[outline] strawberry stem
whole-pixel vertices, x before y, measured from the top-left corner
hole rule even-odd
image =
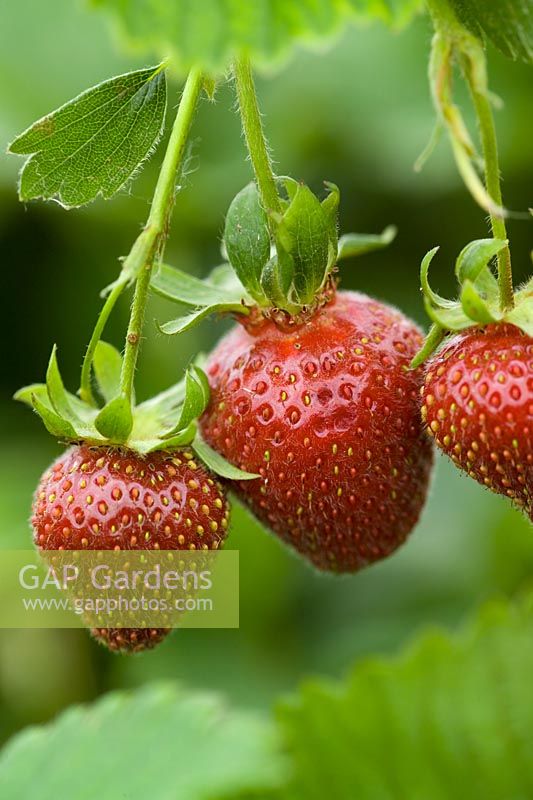
[[[91,373],[93,360],[97,346],[101,338],[108,319],[117,301],[127,284],[127,279],[117,281],[107,298],[101,311],[91,337],[83,362],[81,374],[80,390],[79,395],[82,400],[96,407],[97,405],[93,393],[91,383]]]
[[[479,87],[479,71],[484,78],[486,74],[485,53],[480,49],[476,53],[476,59],[475,63],[469,59],[464,59],[464,74],[470,90],[479,128],[483,154],[486,190],[491,198],[499,208],[503,206],[500,178],[499,160],[495,124],[489,97],[486,90],[486,80],[483,81],[485,89]],[[510,250],[508,244],[497,256],[501,311],[506,311],[514,308],[514,297]],[[507,240],[507,232],[504,218],[500,215],[491,212],[490,219],[492,232],[495,239]]]
[[[137,278],[126,340],[120,385],[121,393],[126,396],[131,404],[135,371],[152,269],[156,257],[161,257],[166,239],[170,214],[174,200],[176,179],[183,163],[187,141],[204,77],[199,69],[193,68],[190,72],[184,88],[157,182],[146,226],[134,244],[125,264]]]
[[[436,105],[449,132],[458,169],[468,189],[479,204],[489,212],[492,232],[494,239],[508,240],[503,208],[496,132],[488,88],[486,57],[483,43],[463,25],[453,5],[447,0],[426,0],[436,31],[433,43],[430,64],[430,80]],[[484,187],[474,165],[476,154],[459,110],[452,102],[451,93],[453,57],[458,56],[464,78],[469,88],[478,124],[483,154]],[[514,307],[514,298],[510,251],[508,245],[497,254],[501,311],[508,311]]]
[[[247,147],[261,197],[262,202],[265,212],[281,213],[281,205],[276,186],[276,179],[274,175],[267,142],[263,129],[250,60],[247,56],[243,55],[234,61],[233,70],[241,119]]]

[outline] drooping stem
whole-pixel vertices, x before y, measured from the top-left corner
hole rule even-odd
[[[465,28],[449,0],[426,0],[436,30],[430,62],[430,79],[436,104],[449,131],[458,169],[468,189],[479,204],[489,212],[493,238],[507,239],[507,235],[502,198],[496,132],[489,94],[485,51],[482,42]],[[483,154],[484,186],[473,163],[475,152],[459,110],[452,102],[451,93],[452,70],[454,55],[459,58],[463,74],[470,91],[478,124]],[[500,291],[500,304],[502,311],[512,309],[514,302],[510,251],[508,245],[498,253],[498,279]]]
[[[93,394],[91,384],[91,372],[93,360],[98,343],[101,338],[108,319],[119,297],[122,293],[126,285],[126,280],[119,280],[114,285],[103,306],[92,334],[84,359],[81,372],[80,395],[81,399],[91,405],[96,405]]]
[[[152,269],[155,258],[161,255],[165,242],[170,214],[174,199],[176,180],[183,163],[187,141],[203,80],[200,70],[195,68],[191,70],[186,82],[159,175],[146,226],[136,241],[124,265],[124,270],[136,276],[136,283],[126,340],[120,386],[121,391],[131,402],[134,378]]]
[[[500,174],[496,132],[492,110],[487,91],[479,90],[478,83],[474,76],[474,66],[466,64],[465,75],[471,94],[478,122],[483,153],[486,190],[491,198],[499,208],[503,205],[500,181]],[[508,245],[498,255],[498,279],[500,291],[500,303],[502,311],[510,310],[514,304],[513,285],[510,250]],[[490,217],[491,227],[494,238],[507,239],[506,223],[502,215],[491,213]],[[485,56],[482,52],[483,62],[483,73],[485,70]]]
[[[281,212],[281,207],[267,144],[263,129],[250,60],[247,56],[242,55],[235,60],[233,69],[242,124],[247,146],[263,205],[266,211]]]

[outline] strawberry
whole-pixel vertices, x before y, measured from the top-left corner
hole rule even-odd
[[[32,519],[35,545],[42,551],[67,550],[216,550],[223,544],[227,531],[229,512],[224,493],[219,483],[206,468],[195,461],[192,452],[186,449],[169,453],[158,451],[145,456],[123,449],[83,445],[72,447],[60,456],[43,475],[35,495]],[[94,636],[113,650],[138,651],[154,646],[169,633],[168,629],[98,629],[92,631]]]
[[[423,403],[422,410],[423,418],[440,449],[471,477],[495,492],[509,497],[533,519],[533,339],[514,325],[499,323],[480,328],[470,328],[448,339],[443,347],[426,362],[426,375],[422,393]]]
[[[340,292],[308,321],[284,330],[268,319],[257,325],[248,318],[225,337],[211,355],[206,370],[211,384],[211,401],[201,421],[204,438],[229,461],[262,477],[255,481],[232,481],[232,488],[277,535],[321,570],[350,573],[389,555],[403,543],[417,521],[425,501],[432,462],[432,448],[419,420],[420,371],[409,371],[407,366],[421,344],[421,335],[415,325],[396,310],[358,293]]]
[[[513,292],[510,270],[510,258],[507,239],[490,238],[471,241],[461,250],[455,264],[459,291],[457,300],[444,299],[431,288],[428,277],[430,264],[438,249],[434,248],[426,254],[421,265],[421,281],[425,307],[433,323],[423,347],[412,362],[414,369],[424,364],[425,382],[422,391],[422,417],[440,449],[471,477],[494,492],[508,497],[531,518],[533,514],[533,454],[532,450],[533,400],[533,280]],[[499,281],[493,273],[492,261],[497,256]]]

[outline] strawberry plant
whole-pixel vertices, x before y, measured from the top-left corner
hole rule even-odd
[[[439,127],[447,129],[459,171],[473,196],[490,215],[494,239],[476,241],[462,252],[456,264],[462,298],[453,304],[432,291],[426,278],[433,250],[423,262],[422,283],[433,326],[423,346],[420,329],[399,311],[363,294],[340,290],[339,262],[391,244],[396,232],[391,226],[378,235],[338,233],[339,188],[327,181],[322,200],[305,183],[274,173],[256,96],[252,65],[279,57],[294,40],[337,27],[359,12],[333,2],[310,12],[295,0],[288,15],[269,11],[268,21],[278,34],[268,46],[257,36],[259,20],[253,14],[236,29],[231,12],[220,42],[197,40],[180,3],[171,9],[157,0],[135,0],[127,5],[102,0],[96,5],[109,6],[129,38],[163,52],[160,65],[110,78],[39,120],[10,144],[11,153],[27,156],[18,185],[21,200],[54,199],[67,208],[82,206],[100,196],[108,200],[133,177],[162,137],[166,113],[166,75],[178,66],[189,73],[163,158],[147,222],[122,264],[120,274],[103,292],[105,300],[86,351],[77,395],[65,389],[53,347],[45,383],[27,386],[15,395],[38,413],[51,435],[74,447],[44,475],[34,502],[35,543],[42,549],[170,548],[209,549],[224,542],[227,524],[225,490],[234,491],[267,527],[320,570],[351,573],[394,552],[416,525],[426,499],[432,464],[431,437],[476,479],[513,499],[531,514],[530,384],[525,376],[531,351],[531,285],[513,294],[494,128],[489,100],[482,37],[487,37],[513,57],[530,58],[521,13],[508,17],[503,42],[487,17],[468,4],[434,0],[428,4],[436,30],[429,67]],[[203,92],[212,98],[223,69],[232,73],[245,140],[255,180],[239,192],[227,211],[222,248],[224,261],[203,281],[164,263],[176,186],[187,160],[187,145],[196,107]],[[178,317],[159,326],[164,335],[180,335],[213,313],[232,316],[238,324],[205,360],[190,366],[183,380],[154,398],[136,404],[134,382],[148,294],[152,291],[180,305]],[[478,176],[475,149],[452,97],[453,61],[459,61],[479,118],[486,182]],[[118,298],[133,286],[133,298],[123,354],[101,338]],[[193,465],[218,506],[215,513],[207,501],[205,519],[187,518],[185,492],[180,491]],[[151,472],[179,497],[171,526],[159,501],[147,512],[140,495]],[[480,350],[491,372],[497,359],[511,362],[496,374],[499,393],[482,380],[485,403],[473,400]],[[405,1],[394,14],[379,4],[374,14],[394,23],[408,17],[413,5]],[[452,390],[457,370],[450,352],[465,362],[457,398]],[[449,332],[462,331],[460,342],[435,352]],[[91,484],[102,478],[115,494],[100,496]],[[80,508],[97,494],[100,517]],[[216,2],[205,15],[222,25],[222,10]],[[486,263],[498,257],[498,280]],[[70,473],[83,472],[74,489]],[[63,486],[59,501],[50,482]],[[133,512],[143,521],[129,528]],[[515,33],[521,32],[521,46],[513,47]],[[495,348],[487,358],[487,336]]]
[[[210,467],[226,477],[255,478],[232,467],[209,448],[199,436],[196,420],[208,403],[209,389],[205,375],[199,366],[191,366],[182,382],[143,403],[134,403],[134,379],[153,264],[163,256],[177,180],[182,168],[194,112],[205,83],[201,70],[192,70],[184,90],[161,167],[148,220],[123,263],[119,278],[105,290],[106,299],[87,349],[82,368],[78,395],[70,394],[64,386],[53,347],[45,382],[20,389],[15,398],[33,407],[52,436],[74,446],[45,472],[36,491],[32,520],[35,543],[40,550],[80,549],[217,549],[224,541],[229,517],[224,493]],[[83,205],[98,195],[112,196],[136,170],[160,136],[166,105],[164,65],[120,76],[90,90],[38,122],[9,145],[12,153],[31,154],[21,171],[20,197],[56,198],[67,207]],[[92,634],[113,650],[137,651],[158,643],[168,631],[160,629],[97,629]],[[108,318],[122,292],[133,284],[135,288],[123,356],[101,337]],[[207,467],[197,464],[193,455],[199,456]]]
[[[517,61],[533,62],[531,0],[298,0],[266,1],[87,0],[137,52],[150,53],[149,67],[137,61],[41,118],[11,142],[10,152],[24,158],[18,181],[21,202],[54,201],[61,209],[26,208],[24,227],[14,225],[17,254],[8,254],[4,291],[18,324],[1,339],[17,343],[27,324],[38,330],[46,378],[16,392],[61,447],[38,482],[40,441],[28,422],[28,448],[6,438],[0,472],[0,517],[17,544],[33,484],[32,541],[46,567],[87,555],[111,571],[136,562],[202,563],[229,545],[241,549],[241,628],[228,632],[185,630],[171,639],[172,617],[107,624],[97,609],[74,608],[100,649],[81,631],[15,629],[14,606],[25,620],[40,590],[38,566],[25,574],[28,607],[13,593],[13,552],[0,559],[0,629],[0,680],[0,738],[13,737],[0,752],[0,797],[195,800],[412,799],[525,800],[533,795],[533,710],[529,686],[533,661],[530,522],[533,518],[533,283],[511,276],[520,252],[511,224],[531,215],[508,210],[500,189],[500,165],[486,63],[490,49]],[[429,24],[434,28],[428,75],[437,118],[435,134],[416,165],[421,168],[441,132],[448,141],[462,182],[491,227],[473,235],[455,207],[456,192],[441,206],[420,177],[410,176],[422,199],[402,210],[394,198],[391,161],[402,162],[421,119],[406,100],[415,95],[420,64],[409,50],[416,40],[423,64]],[[78,236],[86,224],[97,244],[86,251],[104,264],[109,231],[122,228],[116,208],[139,208],[155,174],[147,218],[108,284],[83,357],[78,384],[63,379],[84,327],[95,270]],[[434,241],[431,226],[460,241],[455,267],[459,298],[437,290],[437,247],[427,252],[420,270],[423,303],[431,324],[426,336],[413,320],[411,266]],[[256,75],[282,67],[296,49],[323,47],[325,38],[336,43],[331,62],[306,73],[316,54],[304,57],[290,95],[277,90],[270,107]],[[338,36],[358,20],[402,27],[425,5],[427,12],[399,51],[410,68],[381,51],[368,31],[343,43]],[[24,232],[35,238],[37,254],[54,249],[35,220],[69,230],[76,263],[57,246],[55,273],[26,256]],[[20,0],[19,19],[49,43],[55,6]],[[40,93],[39,75],[28,81],[22,38],[7,30],[22,52],[9,73],[13,91]],[[350,207],[363,229],[386,216],[402,223],[371,234],[343,232]],[[79,21],[88,10],[60,0],[69,11],[95,64],[101,55]],[[460,74],[479,127],[479,145],[457,100]],[[426,513],[434,457],[440,449],[468,477],[443,460]],[[201,279],[197,254],[204,242],[213,268]],[[481,606],[463,630],[450,630],[469,606]],[[216,157],[197,174],[195,156],[211,147]],[[137,194],[127,193],[149,158],[152,165]],[[400,101],[381,91],[389,83],[409,86]],[[63,586],[61,599],[79,599],[86,588]],[[44,318],[56,320],[64,336],[45,333]],[[24,284],[24,305],[11,299],[15,283]],[[31,322],[31,298],[37,296],[42,316]],[[425,514],[418,535],[392,559]],[[385,112],[396,105],[398,131]],[[97,201],[90,212],[62,214]],[[510,501],[480,493],[478,483]],[[172,252],[171,230],[184,239]],[[117,578],[101,591],[121,591]],[[62,72],[75,61],[57,57]],[[20,357],[21,374],[34,368]],[[216,341],[219,320],[226,332]]]
[[[403,542],[416,523],[426,496],[432,456],[418,413],[420,373],[406,371],[421,342],[419,330],[399,313],[366,297],[337,292],[337,262],[389,244],[396,231],[389,227],[380,235],[337,235],[338,187],[326,182],[327,196],[321,202],[302,182],[274,176],[263,132],[249,56],[242,54],[233,57],[233,70],[243,128],[256,180],[236,196],[226,218],[224,244],[228,260],[203,283],[162,264],[176,181],[184,162],[195,106],[203,89],[212,94],[214,83],[198,66],[191,67],[162,165],[147,223],[123,263],[119,277],[104,291],[106,298],[84,358],[78,397],[65,391],[54,347],[45,384],[24,387],[16,397],[34,408],[51,434],[82,449],[70,452],[75,470],[102,460],[110,465],[125,456],[143,459],[154,472],[157,453],[183,462],[188,446],[250,503],[259,519],[320,569],[349,573],[390,554]],[[22,169],[19,190],[21,199],[54,198],[67,207],[83,205],[98,196],[110,197],[128,180],[157,143],[165,117],[167,60],[158,66],[113,78],[86,92],[34,124],[10,144],[10,152],[29,156]],[[245,326],[234,341],[224,342],[208,363],[211,388],[199,366],[190,367],[184,382],[151,400],[135,406],[133,384],[146,302],[150,287],[194,311],[161,327],[166,334],[180,333],[213,312],[234,314]],[[82,498],[72,493],[73,520],[48,492],[50,477],[72,484],[62,467],[45,475],[36,497],[33,521],[37,546],[44,548],[94,548],[152,546],[210,547],[208,533],[196,542],[183,527],[185,498],[181,494],[175,536],[158,535],[165,523],[159,504],[142,530],[130,531],[119,499],[112,509],[114,532],[107,527],[108,499],[101,499],[107,511],[98,518],[79,511]],[[135,289],[123,356],[102,340],[103,329],[121,293],[133,284]],[[83,477],[86,504],[93,489]],[[132,494],[127,482],[118,492]],[[57,525],[51,527],[50,514],[57,514]],[[200,430],[196,421],[206,411]],[[147,516],[139,503],[138,516]]]

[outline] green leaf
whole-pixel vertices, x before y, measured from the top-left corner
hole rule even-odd
[[[296,192],[276,229],[276,246],[282,287],[293,287],[294,297],[289,296],[289,300],[294,300],[303,305],[312,303],[317,291],[323,284],[331,264],[329,247],[331,222],[330,211],[327,206],[323,208],[319,200],[307,186],[299,183]]]
[[[61,417],[72,424],[75,428],[80,422],[78,416],[74,412],[71,405],[61,377],[57,361],[57,348],[54,344],[47,371],[46,378],[46,385],[49,398],[54,411]]]
[[[428,279],[429,267],[435,255],[438,252],[439,248],[438,246],[428,252],[424,257],[421,264],[420,274],[420,278],[425,300],[428,304],[444,309],[457,306],[456,302],[443,298],[432,290]]]
[[[334,42],[333,34],[338,34],[342,28],[353,21],[365,23],[375,20],[396,26],[406,24],[421,7],[421,0],[313,0],[284,0],[280,2],[249,2],[245,0],[229,3],[223,0],[195,3],[193,14],[188,0],[93,0],[94,4],[111,11],[118,20],[130,43],[137,49],[155,51],[164,56],[171,55],[176,66],[184,72],[194,65],[200,65],[207,73],[224,73],[234,55],[244,50],[249,54],[253,62],[262,65],[271,65],[286,57],[295,46],[303,44],[311,47],[318,42]]]
[[[93,360],[93,366],[99,390],[106,403],[111,401],[119,394],[120,386],[120,380],[122,365],[122,356],[118,350],[112,345],[100,339],[96,347]]]
[[[58,109],[39,120],[13,141],[9,147],[10,153],[30,155],[21,172],[19,191],[21,201],[39,198],[56,199],[67,208],[82,206],[101,195],[106,199],[110,198],[128,181],[154,148],[162,133],[166,104],[166,85],[164,69],[161,65],[114,77],[84,92]]]
[[[210,395],[210,390],[207,377],[203,371],[193,364],[187,369],[185,377],[185,395],[178,422],[175,425],[172,430],[167,433],[164,438],[170,438],[179,432],[188,428],[192,422],[198,419],[203,413],[209,403]]]
[[[97,431],[105,438],[113,442],[124,443],[128,438],[133,426],[133,419],[130,401],[126,395],[121,394],[108,402],[101,410],[94,421],[94,425]]]
[[[248,298],[243,286],[238,279],[231,265],[226,262],[212,269],[207,278],[209,284],[219,287],[231,294],[235,297],[238,296],[251,303],[251,298]]]
[[[192,444],[192,446],[200,459],[216,474],[230,480],[251,480],[261,477],[257,474],[251,473],[244,471],[233,465],[207,444],[198,432]]]
[[[445,330],[438,324],[434,323],[431,327],[427,335],[421,348],[412,361],[410,365],[410,369],[416,369],[428,359],[437,349],[445,338]]]
[[[213,314],[220,313],[240,313],[249,314],[249,311],[243,306],[235,307],[235,306],[222,303],[215,305],[203,307],[197,310],[158,326],[161,333],[168,335],[173,335],[181,333],[194,327],[207,317]]]
[[[394,226],[389,226],[380,234],[355,234],[357,233],[346,234],[340,237],[338,251],[337,260],[348,258],[383,248],[389,245],[395,239],[398,229]]]
[[[61,440],[76,440],[81,438],[70,422],[60,416],[36,393],[32,397],[33,407],[41,418],[46,428],[51,435]]]
[[[132,434],[132,439],[151,439],[158,438],[161,432],[173,425],[185,397],[185,379],[182,379],[175,385],[137,406],[135,410],[134,423]]]
[[[483,325],[495,322],[496,318],[491,311],[485,299],[480,294],[473,283],[467,279],[463,284],[460,297],[461,305],[466,315],[472,320]]]
[[[530,337],[533,337],[533,300],[529,299],[518,303],[514,309],[506,313],[505,320],[515,325]]]
[[[53,410],[49,400],[47,388],[45,384],[31,384],[20,389],[13,395],[13,399],[23,403],[33,408],[33,397],[36,396],[41,402],[46,404],[51,410]]]
[[[483,239],[475,240],[466,245],[460,253],[456,261],[456,266],[455,271],[460,285],[467,279],[475,283],[482,271],[486,268],[489,261],[508,245],[507,240],[489,238]]]
[[[231,306],[233,310],[238,310],[247,297],[244,287],[233,280],[230,284],[228,269],[232,268],[225,264],[218,268],[206,279],[199,279],[183,271],[161,263],[151,280],[151,287],[154,292],[171,301],[190,306],[199,307],[221,306],[222,305]]]
[[[143,688],[134,692],[119,692],[108,694],[91,706],[70,708],[49,726],[29,728],[10,741],[0,757],[0,797],[30,800],[56,800],[75,796],[77,800],[117,800],[122,797],[131,800],[170,800],[175,797],[190,800],[216,800],[249,791],[266,792],[279,786],[285,776],[285,763],[279,751],[272,726],[260,713],[230,710],[216,695],[184,691],[171,685],[157,685]]]
[[[251,295],[260,303],[264,303],[265,299],[261,286],[260,279],[263,268],[270,257],[271,242],[267,215],[261,204],[259,193],[255,183],[251,182],[235,196],[226,215],[224,238],[224,243],[230,261],[241,283]]]
[[[466,314],[460,301],[448,301],[447,306],[436,306],[432,305],[428,298],[424,298],[425,308],[430,319],[438,326],[449,331],[460,331],[472,326],[472,319]]]
[[[191,422],[188,427],[171,436],[164,438],[159,438],[155,440],[143,440],[137,443],[137,447],[141,453],[147,453],[164,450],[169,451],[191,444],[196,436],[197,426],[195,422]]]
[[[273,307],[287,308],[290,304],[288,297],[292,280],[294,266],[292,260],[289,256],[281,260],[275,255],[268,261],[263,270],[261,278],[261,285],[265,295]]]
[[[34,408],[33,398],[35,394],[38,400],[52,411],[55,411],[50,400],[48,390],[46,384],[33,384],[22,388],[15,393],[14,399]],[[69,392],[66,393],[68,400],[75,411],[82,424],[76,426],[82,428],[89,427],[93,422],[98,412],[98,410],[91,407]]]
[[[463,24],[473,33],[482,39],[484,35],[506,56],[515,60],[522,60],[533,64],[533,14],[530,0],[448,0]]]
[[[338,213],[340,201],[340,191],[337,185],[326,180],[325,185],[329,192],[327,196],[321,203],[323,210],[329,223],[329,233],[330,243],[335,253],[338,253]]]
[[[180,270],[162,264],[152,278],[151,287],[156,293],[178,304],[195,307],[194,311],[188,311],[176,319],[157,326],[161,332],[168,335],[178,334],[193,327],[208,316],[218,313],[237,313],[246,315],[250,313],[246,304],[254,303],[236,277],[230,265],[222,265],[214,270],[206,280],[195,278]]]
[[[465,631],[453,636],[437,631],[425,634],[398,658],[369,660],[359,663],[346,683],[307,682],[293,701],[281,704],[279,716],[288,752],[296,772],[288,796],[313,800],[322,800],[325,796],[342,800],[400,800],[447,800],[459,798],[506,800],[533,796],[533,704],[529,701],[533,663],[533,611],[531,600],[516,608],[504,602],[490,604],[482,610],[477,621]]]

